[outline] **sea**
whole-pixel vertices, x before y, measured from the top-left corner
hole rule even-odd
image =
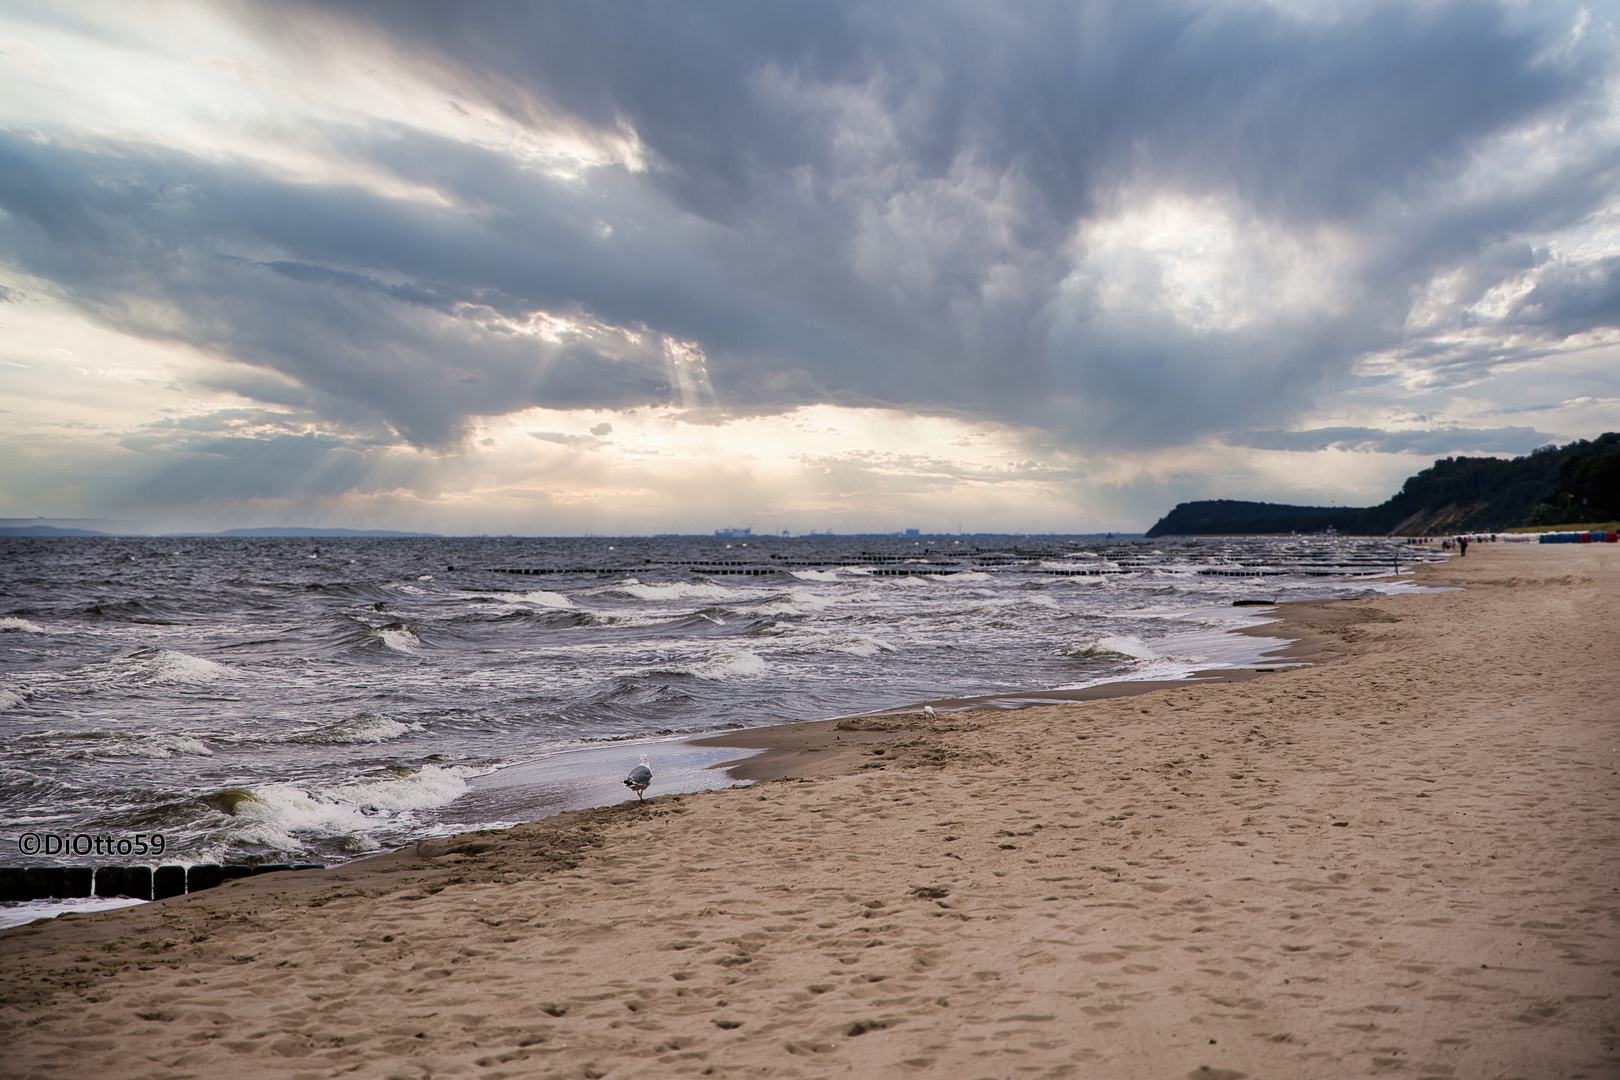
[[[166,862],[339,862],[440,834],[534,819],[557,810],[634,798],[620,780],[643,752],[653,760],[655,793],[731,784],[721,765],[746,752],[689,745],[689,737],[714,731],[933,705],[947,711],[970,697],[1013,708],[1036,692],[1266,663],[1275,641],[1232,633],[1268,615],[1256,601],[1346,597],[1411,589],[1411,561],[1437,555],[1396,541],[1330,537],[1180,540],[952,537],[366,538],[6,538],[0,551],[0,865]],[[161,857],[69,857],[24,849],[49,837],[161,838]]]

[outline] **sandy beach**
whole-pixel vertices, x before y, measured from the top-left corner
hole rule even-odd
[[[1620,546],[1487,545],[1418,572],[1421,583],[1458,590],[1294,607],[1276,628],[1322,664],[1263,675],[1025,708],[807,724],[753,736],[771,747],[748,766],[754,787],[661,797],[418,846],[331,870],[271,875],[164,902],[0,931],[0,1074],[10,1077],[665,1077],[1270,1077],[1591,1078],[1620,1076],[1620,746],[1615,705],[1620,679]]]

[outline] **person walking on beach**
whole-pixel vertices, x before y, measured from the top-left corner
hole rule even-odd
[[[1466,556],[1468,544],[1468,538],[1465,536],[1458,536],[1457,542],[1461,557],[1462,556]]]

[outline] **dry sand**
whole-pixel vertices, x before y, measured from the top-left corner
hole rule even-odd
[[[0,1072],[15,1077],[675,1077],[1327,1077],[1564,1078],[1617,1076],[1620,740],[1616,739],[1620,546],[1481,546],[1422,577],[1466,590],[1296,608],[1290,617],[1337,659],[1248,681],[1157,689],[1143,696],[922,718],[883,717],[863,731],[807,724],[777,756],[777,771],[839,774],[569,814],[505,832],[444,840],[333,870],[272,876],[135,909],[72,917],[0,933]]]

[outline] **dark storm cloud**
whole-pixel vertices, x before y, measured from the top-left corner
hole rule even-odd
[[[1316,213],[1350,213],[1399,186],[1422,182],[1480,136],[1569,94],[1573,73],[1537,60],[1545,42],[1487,4],[1370,4],[1330,20],[1296,20],[1264,4],[1111,3],[759,5],[740,0],[699,6],[658,3],[599,5],[482,4],[475,10],[430,2],[316,5],[311,15],[337,13],[437,63],[520,119],[538,99],[608,127],[626,118],[669,170],[666,181],[712,218],[743,220],[751,198],[778,186],[780,171],[805,166],[830,179],[837,171],[838,116],[814,105],[784,100],[760,79],[761,71],[778,70],[791,82],[829,87],[877,85],[881,104],[905,114],[893,153],[924,177],[943,177],[962,151],[1029,176],[1057,222],[1088,210],[1099,182],[1143,166]],[[284,25],[279,4],[264,25]]]
[[[1083,430],[1106,441],[1155,442],[1286,413],[1359,352],[1389,342],[1403,321],[1406,292],[1441,261],[1465,257],[1521,217],[1547,214],[1535,192],[1477,222],[1465,211],[1425,215],[1428,250],[1412,250],[1409,221],[1381,241],[1392,248],[1351,320],[1202,335],[1156,320],[1122,320],[1059,300],[1072,231],[1117,186],[1135,181],[1236,198],[1254,213],[1295,227],[1379,225],[1375,203],[1413,195],[1450,174],[1481,139],[1585,92],[1590,74],[1580,63],[1547,63],[1544,37],[1483,4],[1367,5],[1330,22],[1299,22],[1262,5],[1116,4],[977,6],[821,5],[786,9],[743,3],[693,9],[679,5],[485,6],[473,20],[438,4],[354,5],[337,9],[521,118],[539,101],[609,126],[627,121],[654,155],[653,183],[686,210],[730,229],[726,251],[742,267],[848,333],[852,347],[840,358],[753,346],[731,364],[720,350],[714,377],[721,391],[748,397],[751,377],[782,362],[810,367],[808,382],[834,399],[973,408]],[[897,284],[859,271],[872,220],[901,213],[915,205],[913,226],[876,239],[897,264],[909,245],[927,262],[918,280]],[[869,153],[841,154],[840,142],[859,141],[871,107],[890,128]],[[1588,211],[1597,192],[1561,193],[1550,213],[1567,223]],[[989,178],[994,192],[960,187],[951,173],[965,164]],[[1003,199],[990,227],[985,194]],[[1017,279],[1010,294],[993,288],[1000,275]]]
[[[1540,276],[1534,288],[1516,305],[1515,318],[1525,324],[1554,327],[1566,336],[1598,327],[1620,327],[1620,257],[1609,257],[1584,266],[1561,263]]]
[[[636,134],[648,159],[645,173],[614,165],[558,177],[492,149],[390,124],[314,131],[331,151],[443,196],[441,203],[407,201],[354,185],[280,180],[250,165],[213,163],[165,147],[9,133],[0,142],[0,243],[11,258],[116,326],[183,339],[298,380],[328,418],[359,424],[381,418],[419,444],[454,441],[465,417],[534,405],[619,407],[673,400],[757,410],[815,401],[912,407],[1043,424],[1078,442],[1155,446],[1287,420],[1366,351],[1399,346],[1422,359],[1403,329],[1414,292],[1439,269],[1459,270],[1476,295],[1543,264],[1513,232],[1571,228],[1613,193],[1614,149],[1593,143],[1586,157],[1535,181],[1481,197],[1455,183],[1493,137],[1546,118],[1595,123],[1612,66],[1607,25],[1568,45],[1573,8],[1512,16],[1490,3],[1372,3],[1302,19],[1262,3],[773,4],[420,3],[248,6],[247,22],[264,42],[319,64],[357,42],[389,50],[398,66],[542,131],[562,117]],[[1351,235],[1359,252],[1331,286],[1333,304],[1222,324],[1179,321],[1146,301],[1173,291],[1162,267],[1137,268],[1143,305],[1123,311],[1104,295],[1127,267],[1097,263],[1077,236],[1131,195],[1159,191],[1230,207],[1240,232]],[[1512,317],[1545,337],[1613,322],[1614,267],[1574,265],[1543,274]],[[583,329],[551,339],[521,329],[537,312],[578,319]],[[686,385],[665,338],[701,347],[707,368]]]

